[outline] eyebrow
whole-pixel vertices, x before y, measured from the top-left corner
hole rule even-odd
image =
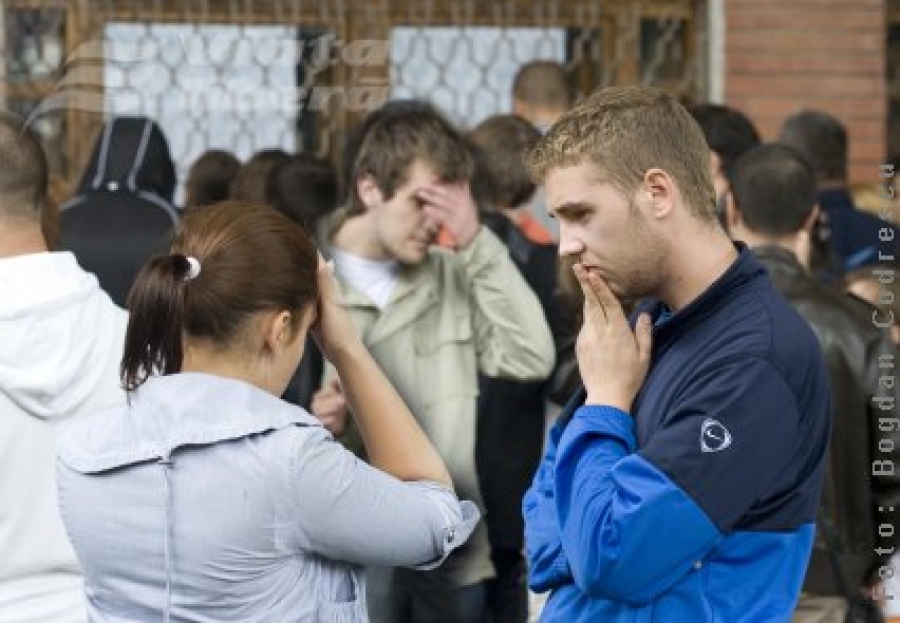
[[[594,207],[590,204],[586,202],[575,201],[564,203],[558,206],[552,207],[548,210],[549,215],[554,218],[563,218],[570,217],[575,214],[580,213],[593,211]]]

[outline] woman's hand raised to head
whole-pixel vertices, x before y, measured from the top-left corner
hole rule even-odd
[[[320,254],[317,275],[319,294],[317,319],[313,325],[311,331],[313,337],[324,356],[340,370],[340,358],[356,348],[363,347],[356,328],[346,311],[340,306],[338,287],[332,272],[332,267]]]

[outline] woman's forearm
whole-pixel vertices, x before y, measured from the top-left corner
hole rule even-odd
[[[333,355],[333,361],[341,380],[342,387],[362,438],[372,465],[402,480],[430,480],[452,487],[452,482],[444,463],[412,415],[408,407],[379,367],[361,341],[354,341]]]

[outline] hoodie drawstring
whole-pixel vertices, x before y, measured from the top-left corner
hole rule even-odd
[[[163,469],[165,485],[165,521],[164,544],[165,569],[166,577],[166,599],[163,623],[170,623],[171,595],[171,554],[170,550],[171,532],[171,509],[172,499],[171,470],[172,462],[169,454],[159,459],[159,463]]]

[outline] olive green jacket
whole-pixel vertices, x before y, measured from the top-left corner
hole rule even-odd
[[[549,377],[554,363],[554,344],[540,304],[513,263],[505,246],[484,226],[468,247],[455,253],[434,247],[422,264],[401,268],[398,282],[385,308],[381,310],[364,294],[338,278],[341,303],[350,314],[370,352],[402,396],[449,468],[459,499],[470,499],[482,506],[474,460],[478,374],[520,380],[540,380]],[[468,585],[493,576],[486,531],[482,522],[467,544],[446,562],[444,567],[460,585]],[[346,445],[361,451],[358,435],[351,429],[343,435]]]

